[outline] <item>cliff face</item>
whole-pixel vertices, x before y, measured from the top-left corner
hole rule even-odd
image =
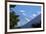
[[[40,24],[41,27],[41,14],[39,15],[26,24],[24,26],[18,27],[16,28],[33,28],[34,25],[38,26],[36,25],[39,24]],[[32,25],[33,23],[33,27]],[[35,27],[34,26],[34,28],[35,28]]]
[[[37,23],[42,23],[40,22],[41,20],[41,14],[39,15],[35,18],[33,19],[29,22],[20,28],[32,28],[32,24],[36,25],[37,27]]]

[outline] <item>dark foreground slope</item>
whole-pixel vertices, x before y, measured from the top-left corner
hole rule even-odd
[[[41,27],[41,14],[39,15],[26,24],[24,26],[18,27],[16,28],[37,28]]]

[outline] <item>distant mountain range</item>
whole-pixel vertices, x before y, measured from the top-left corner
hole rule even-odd
[[[38,24],[41,23],[41,14],[39,15],[26,24],[24,26],[18,27],[16,28],[32,28],[32,24],[35,24],[37,27],[37,22]]]

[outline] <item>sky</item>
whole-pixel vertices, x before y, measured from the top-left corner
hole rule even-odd
[[[18,14],[19,16],[20,21],[18,22],[17,27],[22,26],[26,24],[31,20],[33,19],[40,14],[41,10],[41,6],[37,6],[27,5],[17,5],[13,8],[11,8],[12,10],[10,11],[15,11],[17,16]]]

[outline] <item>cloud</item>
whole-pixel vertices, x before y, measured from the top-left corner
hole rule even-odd
[[[31,15],[34,17],[37,15],[35,14]]]
[[[25,16],[27,15],[25,13],[21,13]]]
[[[19,11],[25,16],[26,16],[25,11],[23,10]]]
[[[26,12],[23,10],[19,11],[22,12]]]

